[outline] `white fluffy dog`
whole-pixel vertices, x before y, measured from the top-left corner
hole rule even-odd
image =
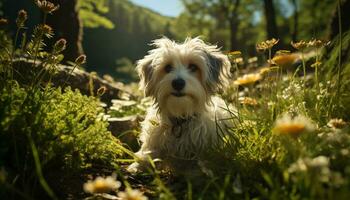
[[[141,149],[135,154],[138,158],[136,162],[129,166],[128,171],[132,172],[136,172],[143,169],[148,163],[149,159],[154,159],[158,158],[164,161],[183,159],[187,160],[196,159],[207,149],[218,142],[219,138],[217,132],[217,127],[226,124],[219,119],[227,118],[227,114],[222,107],[226,107],[224,103],[220,98],[213,96],[216,91],[226,85],[229,69],[231,65],[226,55],[222,54],[217,46],[207,45],[200,38],[186,39],[184,43],[179,44],[166,38],[162,38],[154,41],[152,44],[155,48],[147,55],[137,63],[137,70],[140,77],[140,86],[147,96],[154,98],[154,105],[149,108],[145,119],[142,125],[142,131],[140,138],[142,144]]]

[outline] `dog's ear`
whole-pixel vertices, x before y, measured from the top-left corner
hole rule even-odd
[[[208,72],[208,78],[207,84],[209,88],[212,92],[214,92],[227,86],[228,85],[229,77],[229,72],[231,65],[231,64],[227,56],[220,52],[220,50],[215,46],[211,46],[207,45],[205,48],[206,56],[207,54]]]
[[[223,54],[217,46],[218,45],[211,45],[207,44],[202,40],[198,37],[194,38],[187,38],[184,43],[188,46],[204,52],[204,56],[206,60],[207,66],[207,71],[206,69],[207,75],[206,84],[209,92],[215,92],[219,89],[221,89],[228,85],[229,76],[229,72],[231,65],[229,60],[227,56]]]
[[[139,81],[140,89],[144,91],[145,96],[151,96],[153,89],[152,83],[151,82],[154,71],[153,67],[152,66],[153,56],[151,55],[147,55],[142,59],[137,62],[136,70],[140,78],[140,83]]]

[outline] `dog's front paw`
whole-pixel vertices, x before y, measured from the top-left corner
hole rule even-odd
[[[142,171],[143,171],[141,166],[140,163],[135,162],[133,163],[127,167],[127,171],[130,173],[136,173]]]

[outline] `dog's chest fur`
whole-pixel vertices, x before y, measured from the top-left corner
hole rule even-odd
[[[166,157],[173,157],[185,159],[192,159],[198,156],[214,144],[218,142],[217,126],[223,124],[220,122],[215,122],[216,118],[222,118],[221,112],[218,112],[216,105],[215,107],[209,107],[208,110],[200,114],[184,119],[176,119],[162,118],[155,107],[149,109],[146,118],[142,126],[143,130],[140,136],[142,143],[147,144],[147,149],[153,153],[153,156],[164,159]]]

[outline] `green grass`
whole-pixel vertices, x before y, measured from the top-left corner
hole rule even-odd
[[[64,89],[53,87],[50,80],[62,58],[61,52],[65,49],[65,40],[58,40],[50,52],[44,51],[45,41],[51,38],[53,33],[39,24],[35,29],[31,38],[27,42],[24,36],[20,42],[16,36],[15,41],[11,41],[6,31],[1,30],[0,77],[0,156],[1,182],[0,195],[6,199],[28,199],[45,198],[56,199],[62,195],[56,193],[56,188],[51,188],[49,184],[59,180],[50,180],[45,177],[59,173],[61,177],[71,177],[95,166],[103,165],[107,168],[118,168],[117,161],[123,154],[120,141],[107,130],[109,124],[100,117],[105,111],[100,105],[98,97],[82,95],[78,90],[72,91],[69,86]],[[30,73],[18,74],[14,67],[21,64],[15,60],[20,57],[24,57],[29,60],[34,61],[32,65],[28,64]],[[35,61],[41,59],[41,66],[49,70],[36,69]],[[26,31],[23,26],[19,24],[17,32]],[[18,81],[14,77],[24,77],[26,81]],[[76,60],[75,67],[83,63]],[[21,43],[20,47],[12,44]]]
[[[329,123],[331,119],[337,118],[349,121],[349,91],[350,85],[348,80],[350,66],[348,62],[343,63],[341,71],[342,75],[338,85],[337,67],[336,61],[339,54],[338,41],[333,41],[330,52],[322,54],[321,64],[318,68],[318,74],[317,79],[311,64],[316,61],[306,62],[307,78],[298,72],[304,68],[301,64],[287,74],[276,73],[272,71],[255,84],[242,86],[247,89],[244,96],[257,100],[257,105],[246,105],[238,103],[236,95],[241,88],[234,85],[223,95],[228,104],[234,105],[238,110],[239,115],[232,114],[232,121],[236,125],[223,131],[223,144],[212,149],[201,159],[206,165],[198,170],[210,172],[211,176],[204,176],[192,178],[177,178],[175,183],[166,178],[162,179],[171,192],[179,199],[346,199],[350,197],[349,183],[350,177],[350,132],[349,123],[334,127]],[[291,116],[289,121],[303,119],[294,123],[307,127],[303,130],[289,132],[283,129],[278,130],[278,126],[288,124],[288,120],[283,122],[277,122],[285,115]],[[344,41],[350,41],[349,34],[344,34]],[[336,87],[340,88],[339,95]],[[157,199],[162,197],[156,194]]]

